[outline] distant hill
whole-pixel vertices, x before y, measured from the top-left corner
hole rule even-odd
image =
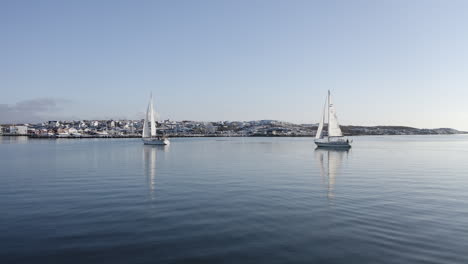
[[[428,135],[451,134],[464,134],[468,132],[458,130],[450,128],[423,129],[418,128],[402,126],[341,126],[342,131],[346,135]]]

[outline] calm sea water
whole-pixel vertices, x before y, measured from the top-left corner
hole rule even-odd
[[[468,263],[468,136],[384,136],[380,137],[356,137],[351,151],[316,150],[311,138],[223,138],[173,139],[170,147],[144,146],[139,139],[30,140],[26,138],[0,137],[0,263],[267,263]]]

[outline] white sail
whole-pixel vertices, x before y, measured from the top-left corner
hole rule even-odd
[[[153,104],[152,95],[151,96],[148,105],[147,109],[143,126],[143,131],[142,136],[143,138],[154,137],[156,136],[156,126],[154,114]]]
[[[328,128],[328,136],[331,137],[339,137],[343,136],[341,129],[340,129],[336,113],[336,111],[331,99],[330,91],[329,90],[328,97],[328,111],[329,117]]]
[[[149,119],[150,105],[149,103],[146,112],[144,121],[143,126],[143,130],[142,137],[145,138],[149,137],[151,136],[150,132],[151,134],[150,128],[148,124]]]
[[[325,116],[326,112],[325,113],[326,105],[327,105],[325,102],[324,107],[322,113],[322,117],[319,124],[315,138],[318,139],[322,138],[322,133],[325,120]]]
[[[150,129],[151,137],[155,137],[156,135],[156,125],[155,121],[154,112],[152,96],[151,94],[150,109]]]
[[[153,104],[152,95],[151,96],[147,110],[143,127],[143,143],[146,145],[166,145],[170,144],[170,143],[169,139],[164,136],[160,137],[157,136],[156,132],[156,121],[155,123],[156,116],[154,110]]]

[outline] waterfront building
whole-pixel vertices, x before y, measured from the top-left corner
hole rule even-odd
[[[218,127],[213,125],[211,122],[207,122],[206,124],[205,122],[205,128],[207,133],[213,134],[217,131]]]
[[[79,134],[79,133],[78,129],[77,129],[73,127],[71,128],[70,129],[69,127],[68,132],[70,135]]]
[[[27,133],[28,127],[26,126],[10,126],[9,132],[12,134],[22,135],[26,135],[28,132]]]
[[[67,137],[71,134],[69,134],[69,129],[67,128],[60,128],[58,129],[57,130],[57,135],[60,137]]]

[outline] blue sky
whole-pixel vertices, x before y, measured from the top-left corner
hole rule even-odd
[[[48,119],[137,118],[145,110],[150,91],[154,95],[156,106],[161,118],[215,121],[230,120],[276,119],[294,122],[317,123],[328,88],[332,91],[341,124],[361,125],[404,125],[420,127],[449,127],[468,130],[468,1],[255,1],[12,1],[0,1],[0,113],[0,122],[21,121],[30,118]]]

